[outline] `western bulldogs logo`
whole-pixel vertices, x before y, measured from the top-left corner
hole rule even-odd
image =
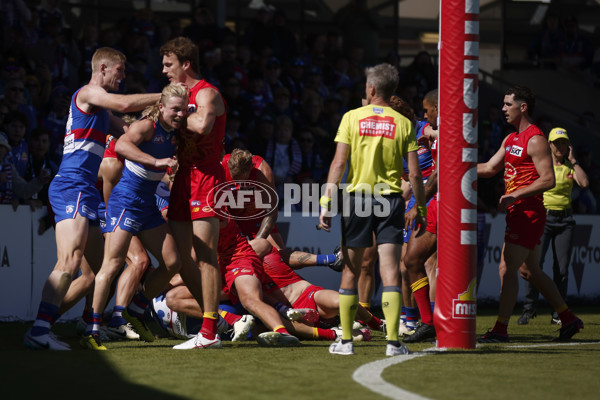
[[[73,213],[74,209],[74,206],[72,205],[67,205],[66,208],[66,213],[69,214]]]

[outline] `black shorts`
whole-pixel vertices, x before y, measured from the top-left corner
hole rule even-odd
[[[403,235],[405,204],[403,197],[399,194],[380,196],[381,201],[369,195],[349,195],[346,202],[347,209],[345,209],[341,219],[342,245],[349,247],[365,248],[373,246],[373,231],[375,235],[377,244],[389,243],[404,244]]]

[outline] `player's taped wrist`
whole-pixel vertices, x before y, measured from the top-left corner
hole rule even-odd
[[[426,217],[427,215],[427,207],[425,206],[417,206],[417,214],[422,217]]]
[[[331,197],[323,196],[319,199],[319,205],[320,203],[321,207],[329,209],[330,208],[331,200],[332,200]]]

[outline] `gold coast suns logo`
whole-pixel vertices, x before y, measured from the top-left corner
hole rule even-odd
[[[476,297],[476,278],[473,278],[470,283],[466,291],[458,295],[458,297],[452,300],[452,315],[454,319],[475,319],[476,315],[477,308]]]
[[[504,177],[506,181],[510,181],[510,180],[514,179],[517,174],[516,169],[510,162],[506,162],[505,165]]]

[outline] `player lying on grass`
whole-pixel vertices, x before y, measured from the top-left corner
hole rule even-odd
[[[218,259],[222,282],[222,289],[234,304],[239,302],[251,313],[262,320],[271,331],[261,333],[257,339],[259,344],[267,346],[294,346],[299,344],[299,340],[288,332],[282,319],[277,311],[263,300],[263,292],[271,283],[264,273],[261,260],[241,232],[233,219],[221,221],[221,228],[219,233],[218,252]],[[184,350],[202,347],[195,337],[182,344],[178,345],[173,349]],[[268,245],[265,239],[256,239],[264,242]]]
[[[303,279],[290,268],[281,258],[277,250],[264,240],[256,239],[249,243],[261,254],[272,249],[263,259],[262,268],[267,278],[267,289],[273,301],[281,300],[274,304],[280,313],[293,322],[291,333],[305,339],[334,340],[342,333],[339,329],[320,329],[320,323],[329,321],[339,314],[339,297],[337,292],[316,286]],[[166,293],[167,305],[174,311],[195,317],[201,317],[202,311],[194,301],[190,293],[184,285],[178,285]],[[220,311],[221,315],[234,330],[233,341],[245,340],[247,334],[250,330],[248,316],[243,316],[232,312]],[[365,322],[369,328],[376,330],[384,330],[384,322],[359,305],[357,312],[357,319]],[[369,340],[370,334],[369,329],[357,329],[352,332],[356,340]],[[279,292],[285,297],[282,301]]]

